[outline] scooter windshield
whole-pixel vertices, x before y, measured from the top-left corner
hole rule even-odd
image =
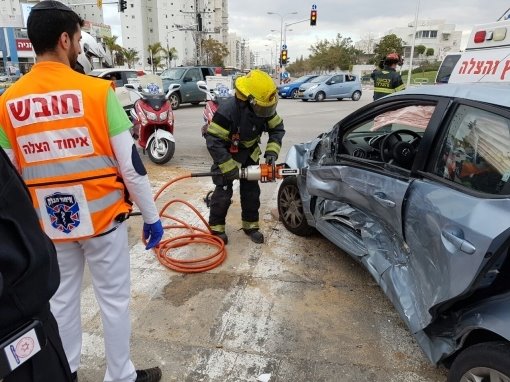
[[[157,110],[161,109],[167,100],[166,99],[165,94],[150,94],[144,93],[143,96],[143,101],[149,105],[152,109]]]

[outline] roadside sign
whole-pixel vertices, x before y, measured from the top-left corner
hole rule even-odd
[[[287,49],[287,45],[285,44],[283,44],[282,47],[283,50]]]
[[[317,5],[315,4],[312,5],[312,10],[317,10]]]

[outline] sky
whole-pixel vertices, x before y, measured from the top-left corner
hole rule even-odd
[[[463,30],[466,39],[473,25],[496,21],[510,6],[510,1],[498,0],[315,0],[285,0],[229,0],[229,31],[247,40],[252,51],[257,54],[259,64],[270,61],[271,51],[275,51],[280,42],[280,29],[282,24],[288,24],[306,19],[306,21],[288,27],[286,40],[289,58],[307,57],[310,53],[309,48],[317,42],[324,39],[333,40],[339,32],[344,37],[350,37],[353,41],[384,36],[390,28],[403,27],[414,21],[419,2],[418,20],[429,19],[437,19],[456,25],[456,30]],[[105,23],[112,25],[112,33],[120,36],[120,21],[116,6],[104,7]],[[317,6],[317,25],[313,27],[309,25],[310,11],[313,3]],[[270,15],[266,12],[279,13],[282,17],[278,15]]]

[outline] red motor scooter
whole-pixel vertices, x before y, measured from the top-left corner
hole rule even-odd
[[[203,112],[203,118],[205,123],[201,129],[202,136],[205,137],[206,132],[211,122],[213,117],[219,106],[224,100],[229,98],[233,96],[232,91],[228,86],[221,86],[223,85],[216,86],[216,88],[212,90],[209,89],[205,81],[198,81],[197,85],[200,91],[204,92],[206,95],[206,103]]]
[[[162,164],[166,163],[173,157],[175,150],[174,125],[174,117],[170,102],[168,100],[171,94],[179,90],[180,85],[176,84],[170,85],[167,95],[162,92],[163,86],[161,78],[155,75],[147,75],[140,78],[140,85],[137,90],[133,84],[124,85],[138,98],[130,112],[130,117],[133,123],[131,132],[138,145],[147,153],[151,161],[157,164]]]

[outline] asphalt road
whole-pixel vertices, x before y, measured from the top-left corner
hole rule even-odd
[[[241,229],[239,196],[236,189],[227,220],[227,232],[230,238],[227,260],[213,271],[197,274],[181,274],[163,267],[151,252],[145,251],[140,241],[141,218],[129,219],[131,254],[132,296],[132,359],[138,369],[158,365],[163,369],[163,381],[211,381],[226,382],[256,381],[265,375],[272,382],[360,382],[425,382],[446,381],[445,370],[432,366],[421,351],[392,306],[368,273],[347,255],[319,235],[305,238],[295,236],[286,231],[275,215],[277,183],[262,185],[261,229],[267,238],[263,245],[252,244]],[[144,159],[155,192],[170,179],[187,172],[207,171],[211,162],[200,133],[203,106],[184,106],[175,112],[176,156],[165,166],[157,166]],[[278,111],[284,120],[287,133],[284,140],[282,158],[292,144],[310,140],[328,129],[350,112],[370,102],[372,94],[367,91],[359,101],[326,101],[322,103],[280,100]],[[79,382],[96,382],[102,380],[105,368],[99,310],[94,300],[92,287],[88,278],[83,288],[82,311],[84,330],[82,365],[79,370]],[[206,218],[209,213],[201,198],[213,187],[208,178],[194,178],[175,183],[158,203],[161,207],[168,199],[179,198],[192,202]],[[207,252],[206,248],[186,247],[170,253],[175,257],[186,258]],[[192,224],[199,224],[198,218],[186,210],[176,207],[175,214]]]

